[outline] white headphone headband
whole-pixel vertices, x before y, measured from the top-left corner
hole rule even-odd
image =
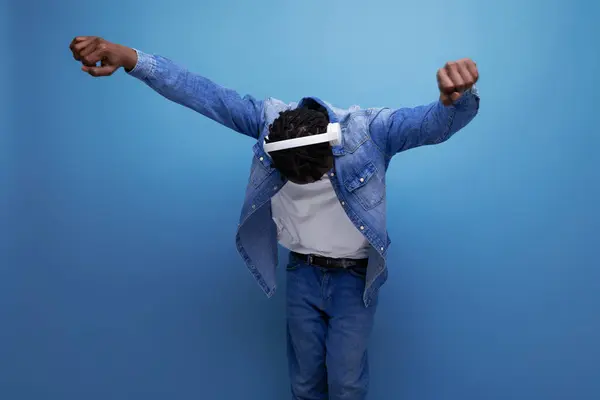
[[[264,150],[268,153],[286,149],[299,147],[321,143],[329,142],[333,145],[341,145],[341,128],[339,123],[330,123],[328,125],[327,132],[322,134],[312,135],[280,141],[263,144]]]

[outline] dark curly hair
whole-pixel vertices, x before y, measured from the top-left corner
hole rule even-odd
[[[333,156],[329,142],[276,151],[270,153],[273,164],[286,178],[295,183],[310,183],[318,180],[333,166]],[[328,114],[324,109],[312,108],[308,106],[282,112],[269,128],[269,136],[265,139],[266,143],[296,138],[304,136],[325,133],[329,122]]]

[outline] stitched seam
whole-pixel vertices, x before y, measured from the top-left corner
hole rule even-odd
[[[375,114],[369,123],[367,131],[367,133],[369,137],[377,149],[381,154],[384,158],[389,159],[393,158],[387,154],[387,152],[380,148],[380,147],[375,140],[372,140],[371,130],[371,126],[375,120],[378,115],[383,111],[383,107]]]
[[[421,137],[423,133],[423,127],[425,122],[429,116],[435,106],[436,105],[433,105],[429,107],[429,109],[423,118],[421,122],[421,124],[419,128],[419,136]]]
[[[351,154],[355,153],[362,145],[368,141],[373,141],[370,134],[369,129],[367,129],[366,134],[361,140],[351,147],[348,146],[343,134],[342,137],[342,142],[341,147],[343,151]],[[346,119],[346,121],[353,119],[357,114],[362,114],[366,115],[367,113],[362,111],[352,112],[354,113],[349,113]]]
[[[456,108],[453,108],[451,114],[450,114],[448,123],[446,127],[446,131],[443,134],[442,138],[439,138],[438,141],[441,140],[443,140],[447,138],[451,130],[451,128],[453,124],[456,113]]]

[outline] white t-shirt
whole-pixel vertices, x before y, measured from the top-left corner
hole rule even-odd
[[[292,251],[303,254],[313,254],[333,258],[351,258],[356,259],[367,258],[369,243],[363,235],[352,223],[344,211],[328,177],[324,175],[318,182],[300,185],[288,181],[280,191],[271,198],[272,216],[277,226],[279,243],[284,247]]]

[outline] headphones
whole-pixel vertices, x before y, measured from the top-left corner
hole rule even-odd
[[[266,153],[282,150],[327,142],[329,142],[332,146],[341,145],[341,128],[339,123],[329,123],[327,129],[326,133],[311,135],[280,141],[268,143],[264,142],[263,146]]]

